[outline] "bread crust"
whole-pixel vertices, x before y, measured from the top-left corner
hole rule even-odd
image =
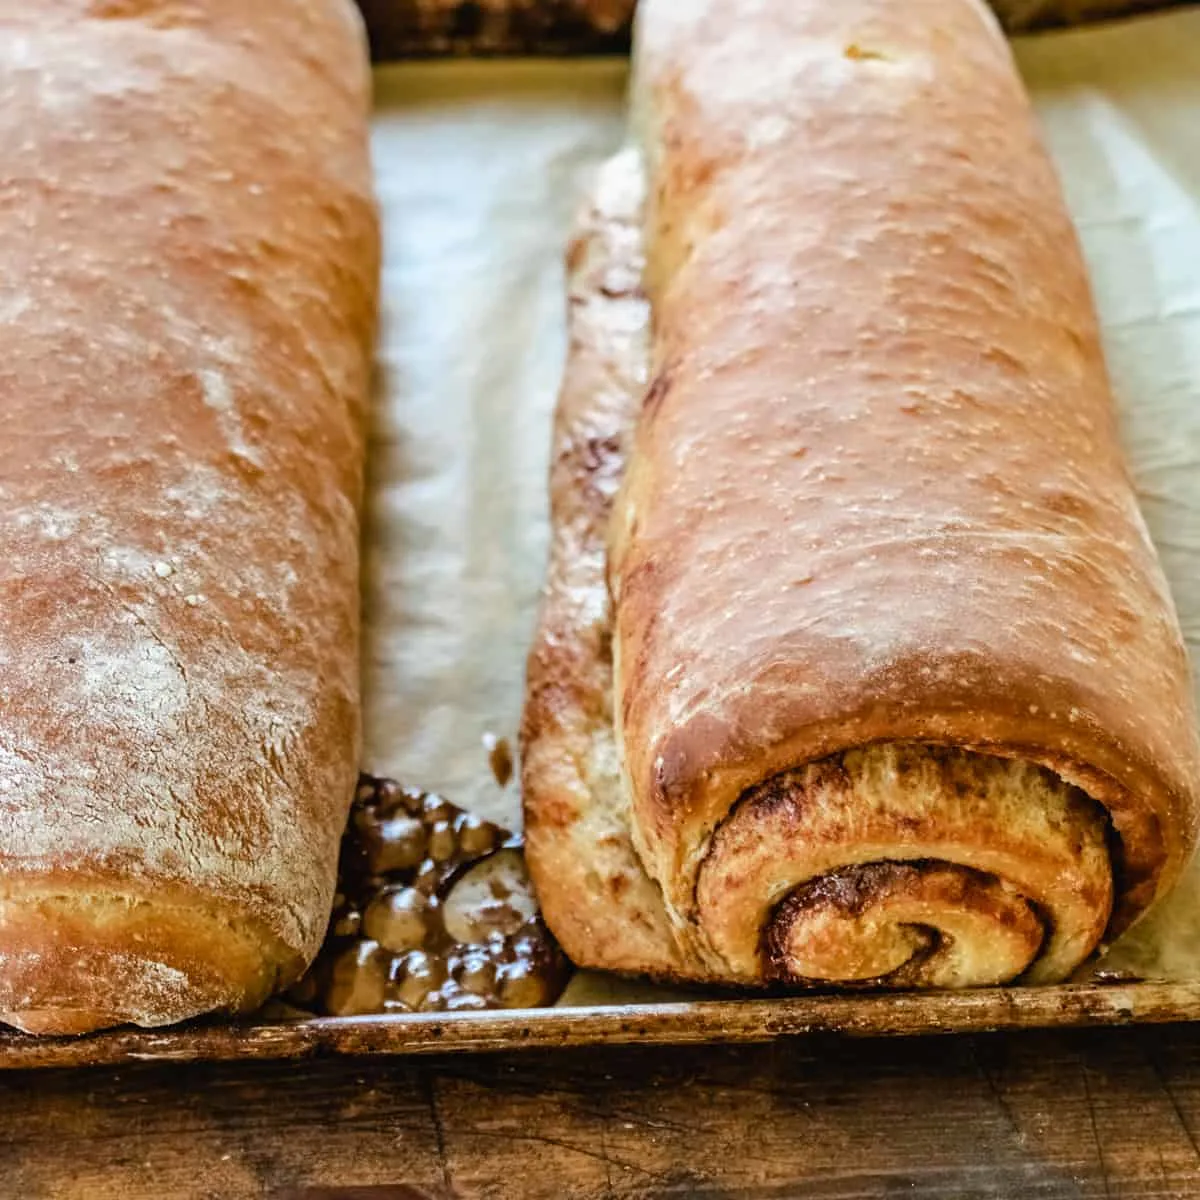
[[[744,877],[761,880],[788,856],[746,800],[776,777],[873,746],[945,748],[995,801],[959,864],[978,871],[989,827],[1002,828],[1044,796],[1083,793],[1108,814],[1116,856],[1107,889],[1087,870],[1094,902],[1073,933],[1073,953],[1047,958],[1033,978],[1062,978],[1100,937],[1123,929],[1174,882],[1195,846],[1200,758],[1185,652],[1176,617],[1125,468],[1085,270],[1066,208],[1003,39],[984,5],[967,0],[778,6],[719,0],[682,8],[650,1],[642,11],[635,56],[634,127],[649,177],[644,280],[653,320],[648,386],[620,445],[629,467],[614,506],[607,560],[614,619],[615,735],[633,853],[662,894],[675,952],[692,978],[763,980],[762,905],[738,925],[717,881],[740,873],[723,862],[731,813],[757,848]],[[573,639],[553,574],[538,647]],[[1089,862],[1105,837],[1080,810],[1063,835]],[[526,771],[527,809],[535,822],[542,788],[536,766]],[[1014,829],[1015,859],[1036,857],[1039,837]],[[582,374],[578,351],[568,362],[564,406]],[[889,861],[921,857],[916,839],[886,853]],[[899,781],[914,796],[926,774],[919,763]],[[543,762],[536,713],[526,740]],[[854,777],[846,794],[862,797],[868,776]]]
[[[1,0],[0,255],[4,261],[0,364],[5,409],[0,468],[0,1020],[38,1032],[80,1032],[125,1020],[152,1026],[219,1008],[242,1012],[297,976],[319,946],[330,907],[339,837],[354,787],[358,747],[358,528],[378,262],[378,228],[366,145],[370,82],[361,20],[346,0],[185,3],[181,0]]]
[[[574,961],[631,973],[675,977],[683,972],[661,897],[634,851],[613,730],[611,641],[612,615],[605,578],[607,528],[645,381],[648,310],[642,290],[641,219],[643,183],[640,155],[631,149],[605,165],[580,216],[568,255],[570,347],[554,428],[551,476],[551,548],[545,596],[529,662],[521,735],[521,760],[526,856],[539,898],[564,949]]]

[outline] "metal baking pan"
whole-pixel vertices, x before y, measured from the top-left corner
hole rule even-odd
[[[970,1033],[1033,1028],[1087,1027],[1167,1023],[1200,1019],[1200,983],[1144,984],[1135,985],[997,989],[928,995],[912,993],[883,996],[834,995],[780,1000],[704,1001],[401,1016],[368,1016],[269,1023],[203,1024],[158,1031],[118,1030],[76,1039],[50,1039],[14,1034],[0,1038],[0,1069],[100,1066],[139,1062],[233,1061],[328,1056],[373,1056],[475,1052],[627,1044],[667,1045],[768,1042],[777,1038],[824,1034],[866,1037]]]
[[[542,578],[549,429],[564,347],[563,251],[573,210],[591,171],[623,139],[625,63],[611,58],[562,61],[402,63],[377,69],[374,145],[385,228],[384,306],[373,422],[364,585],[367,770],[441,793],[460,806],[511,828],[519,816],[519,797],[489,769],[484,735],[512,736],[520,709],[524,658]],[[1193,170],[1200,119],[1200,7],[1118,24],[1017,40],[1018,57],[1041,116],[1089,256],[1131,456],[1147,520],[1161,551],[1196,662],[1200,660],[1200,276],[1200,176]],[[0,1068],[24,1068],[112,1063],[494,1050],[610,1043],[750,1042],[819,1032],[863,1036],[1184,1021],[1200,1018],[1200,872],[1192,872],[1168,906],[1104,964],[1113,981],[955,993],[822,995],[744,1000],[696,996],[579,974],[555,1008],[296,1019],[295,1014],[150,1031],[118,1030],[72,1040],[0,1034]]]

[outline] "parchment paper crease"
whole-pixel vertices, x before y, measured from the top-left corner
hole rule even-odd
[[[483,734],[515,735],[525,659],[543,571],[549,429],[565,344],[562,255],[572,214],[591,171],[623,139],[625,67],[614,61],[402,64],[378,70],[375,154],[387,232],[379,384],[373,429],[365,607],[366,767],[423,786],[511,826],[519,820],[516,786],[501,790],[489,770]],[[1200,664],[1200,8],[1017,42],[1018,58],[1042,119],[1089,257],[1130,454],[1148,522],[1162,554],[1194,660]],[[1171,902],[1110,951],[1104,966],[1162,978],[1200,978],[1200,870],[1195,870]],[[574,1004],[664,995],[658,990],[582,976],[568,994]]]

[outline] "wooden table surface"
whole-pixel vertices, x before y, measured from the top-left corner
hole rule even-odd
[[[274,1197],[284,1200],[418,1200],[423,1197],[552,1200],[622,1197],[770,1200],[888,1197],[989,1198],[1200,1197],[1200,1025],[1151,1028],[871,1041],[811,1038],[745,1048],[599,1049],[433,1059],[317,1060],[232,1066],[141,1066],[118,1070],[20,1072],[0,1075],[0,1196],[7,1200],[125,1200]]]

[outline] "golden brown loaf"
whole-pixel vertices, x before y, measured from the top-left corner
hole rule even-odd
[[[636,147],[609,165],[573,256],[572,343],[560,407],[552,487],[553,537],[546,602],[530,663],[523,769],[530,862],[547,921],[582,964],[711,982],[947,986],[1060,979],[1170,887],[1193,849],[1200,799],[1200,753],[1179,626],[1125,469],[1085,271],[1064,203],[1001,33],[978,0],[868,0],[764,6],[751,0],[647,1],[638,20],[633,105]]]
[[[359,721],[357,540],[378,250],[367,141],[369,82],[361,24],[349,0],[39,0],[0,0],[0,406],[0,1020],[37,1032],[78,1032],[125,1021],[156,1025],[217,1008],[246,1010],[295,977],[317,949],[328,916],[339,836],[354,785]]]

